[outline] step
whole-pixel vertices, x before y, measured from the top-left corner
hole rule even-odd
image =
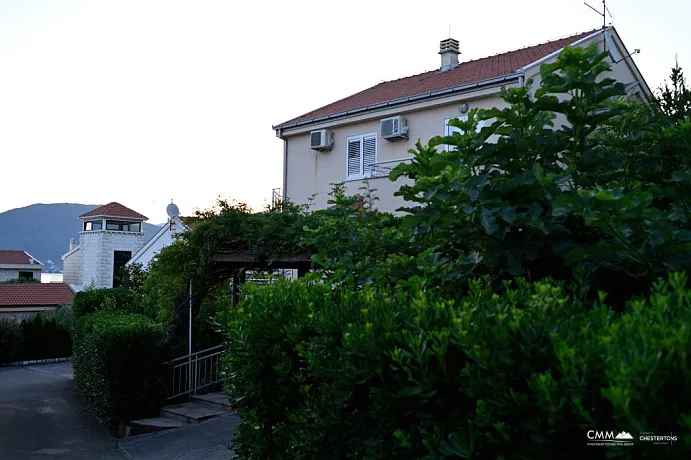
[[[165,417],[157,417],[155,418],[151,418],[135,420],[129,423],[129,436],[133,436],[157,432],[181,427],[186,424],[180,421]]]
[[[209,408],[214,409],[225,411],[231,411],[232,408],[227,396],[222,392],[215,392],[202,395],[195,395],[190,397],[190,401],[204,406]]]
[[[195,424],[226,413],[225,410],[214,409],[192,402],[188,402],[186,403],[164,407],[161,412],[162,417],[165,417],[180,421],[189,424]]]

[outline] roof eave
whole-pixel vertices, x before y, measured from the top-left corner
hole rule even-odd
[[[144,246],[137,251],[126,264],[126,265],[130,266],[138,262],[138,261],[147,250],[164,234],[168,231],[170,231],[170,226],[169,222],[163,225],[156,233],[156,234],[147,241]],[[190,229],[180,218],[176,216],[175,218],[177,223],[181,224],[182,228],[181,233]]]
[[[329,120],[344,118],[348,116],[384,108],[398,106],[409,103],[415,103],[431,99],[448,96],[457,93],[463,93],[504,82],[518,79],[522,74],[519,72],[513,72],[505,75],[468,84],[456,86],[414,95],[408,97],[391,100],[388,101],[337,113],[289,123],[283,123],[272,127],[278,134],[284,130],[297,127],[301,127]]]
[[[145,221],[149,220],[148,217],[144,216],[140,217],[133,217],[117,216],[111,215],[100,214],[96,215],[82,215],[77,218],[81,219],[104,218],[120,219],[124,219],[141,221]]]

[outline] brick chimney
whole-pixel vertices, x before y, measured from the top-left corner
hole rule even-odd
[[[440,49],[439,53],[441,56],[441,64],[440,71],[445,71],[453,69],[459,65],[458,55],[460,54],[459,47],[459,43],[457,40],[450,38],[440,41]]]
[[[70,247],[69,245],[70,251],[74,249],[77,245],[76,239],[74,238],[73,237],[70,241]]]

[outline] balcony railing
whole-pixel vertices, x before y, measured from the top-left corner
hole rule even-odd
[[[369,166],[369,170],[370,176],[374,178],[387,176],[398,164],[406,162],[410,162],[411,158],[404,158],[402,159],[398,159],[385,161],[374,163]]]

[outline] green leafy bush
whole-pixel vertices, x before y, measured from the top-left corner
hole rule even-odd
[[[141,315],[111,312],[97,312],[79,318],[75,327],[73,356],[72,360],[76,387],[86,399],[96,415],[103,423],[112,426],[118,422],[156,415],[165,398],[163,362],[168,358],[164,327]]]
[[[589,278],[591,299],[601,290],[610,291],[610,301],[619,306],[636,295],[644,295],[658,276],[691,266],[691,195],[687,192],[691,183],[691,122],[679,122],[633,99],[626,99],[623,85],[603,75],[610,67],[606,55],[594,48],[565,48],[555,62],[541,67],[541,86],[533,92],[529,86],[502,90],[506,108],[471,112],[468,121],[453,120],[449,123],[465,132],[432,139],[427,146],[418,144],[411,162],[397,165],[390,178],[408,177],[414,182],[396,192],[409,202],[403,222],[410,245],[423,255],[427,250],[444,268],[435,281],[452,295],[477,276],[490,275],[499,281],[522,275],[534,280],[546,277],[572,281],[573,268],[583,269]],[[477,134],[477,120],[486,120],[486,126]],[[452,145],[454,149],[438,152],[443,145]],[[569,125],[557,126],[555,120],[567,121]]]
[[[0,364],[7,363],[21,359],[21,354],[23,346],[23,339],[21,326],[13,320],[5,318],[0,318]]]
[[[317,278],[245,289],[246,300],[229,316],[226,370],[231,377],[227,389],[241,420],[232,448],[242,458],[355,458],[366,459],[399,458],[433,459],[444,458],[604,458],[606,451],[625,458],[634,454],[633,448],[603,449],[586,446],[586,433],[589,429],[665,433],[674,432],[680,439],[664,451],[665,458],[689,458],[691,442],[684,434],[691,428],[691,399],[684,390],[691,381],[688,325],[691,318],[691,292],[683,287],[688,280],[682,275],[671,275],[668,282],[657,283],[649,300],[633,301],[621,316],[600,302],[593,309],[568,295],[561,284],[546,280],[532,284],[519,279],[498,296],[486,280],[471,281],[467,295],[451,301],[421,290],[380,291],[367,287],[358,292],[321,283]],[[635,456],[659,458],[660,450],[635,447]]]
[[[95,312],[104,311],[145,314],[145,307],[141,295],[134,291],[124,287],[109,289],[93,289],[82,291],[76,294],[73,304],[73,311],[76,318]]]
[[[73,333],[75,324],[75,319],[73,309],[70,305],[65,307],[57,308],[53,310],[45,310],[37,314],[45,321],[55,320],[58,327],[67,331],[71,337]]]

